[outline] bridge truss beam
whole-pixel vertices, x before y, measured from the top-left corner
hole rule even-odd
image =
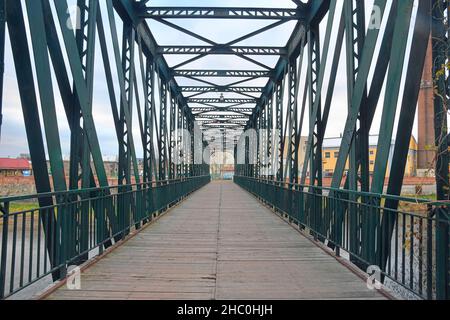
[[[428,40],[432,36],[435,88],[434,108],[436,148],[435,168],[438,200],[450,201],[448,134],[448,71],[441,66],[448,66],[448,0],[420,0],[416,8],[413,0],[394,1],[390,6],[386,0],[374,0],[373,10],[385,24],[384,28],[367,26],[366,5],[362,0],[346,0],[341,4],[330,0],[295,1],[297,9],[244,8],[150,7],[147,1],[123,0],[106,1],[104,5],[95,0],[78,0],[77,26],[69,28],[70,14],[67,0],[25,0],[25,8],[18,0],[0,0],[0,67],[4,59],[6,30],[8,30],[31,159],[38,193],[78,191],[77,196],[39,197],[40,208],[52,208],[54,204],[68,207],[95,195],[99,186],[108,197],[109,183],[103,160],[100,123],[94,116],[96,62],[101,60],[117,145],[119,194],[128,194],[133,183],[139,191],[164,186],[170,180],[210,174],[206,162],[198,164],[195,153],[179,152],[178,147],[207,147],[206,138],[221,135],[223,141],[235,143],[236,176],[287,191],[278,209],[296,213],[289,218],[303,229],[308,228],[313,236],[340,254],[343,247],[349,251],[350,260],[363,270],[372,265],[380,266],[384,276],[391,276],[392,258],[396,251],[391,244],[399,223],[407,224],[391,213],[399,211],[400,197]],[[51,210],[46,218],[41,220],[51,267],[64,266],[51,273],[56,280],[66,275],[66,258],[78,255],[77,265],[87,260],[89,229],[74,234],[72,225],[89,225],[89,219],[94,219],[98,234],[103,238],[114,239],[100,244],[100,251],[125,237],[129,232],[124,221],[139,221],[139,209],[124,198],[116,203],[107,199],[103,210],[82,203],[75,213]],[[273,23],[227,43],[216,43],[167,19],[212,19],[273,20]],[[450,269],[448,207],[443,205],[428,212],[434,224],[431,244],[436,246],[435,267],[435,292],[427,292],[427,297],[449,298]],[[346,118],[336,165],[331,178],[331,188],[324,193],[324,140],[335,105],[341,107],[337,100],[338,67],[343,60],[345,67]],[[210,55],[234,55],[258,66],[262,70],[218,70],[180,69],[186,65]],[[290,21],[297,21],[286,47],[244,46],[238,44]],[[158,45],[145,19],[152,19],[201,41],[204,45]],[[65,173],[56,106],[56,95],[61,99],[70,132],[70,169]],[[379,136],[372,172],[369,154],[369,133],[377,131]],[[164,55],[196,55],[172,67],[165,60]],[[274,68],[258,61],[254,56],[275,56],[280,58]],[[246,82],[269,77],[266,87],[242,86]],[[179,86],[175,80],[179,77],[200,82],[201,86]],[[226,85],[219,85],[206,78],[243,78]],[[199,98],[208,93],[231,93],[240,97]],[[145,197],[144,211],[157,202],[150,191]],[[389,196],[384,203],[380,200],[387,179]],[[374,121],[377,110],[381,115],[381,127],[375,128]],[[0,88],[0,130],[4,94]],[[244,163],[238,163],[238,147],[244,150],[242,157]],[[144,150],[142,159],[138,158],[137,148]],[[345,201],[344,205],[336,206],[334,200]],[[138,128],[138,140],[134,135],[133,128]],[[180,156],[185,164],[175,163]]]
[[[176,77],[221,77],[219,78],[228,77],[238,78],[242,77],[257,78],[268,77],[272,76],[270,71],[246,70],[188,70],[174,70],[172,74]]]
[[[214,92],[223,92],[244,93],[261,93],[263,89],[262,87],[241,87],[219,86],[215,87],[197,86],[184,86],[179,88],[182,90],[180,91],[185,92],[207,93]]]
[[[258,47],[230,46],[219,45],[215,46],[162,46],[158,48],[158,53],[165,55],[245,55],[268,56],[274,56],[285,55],[287,52],[285,48],[271,47]]]
[[[305,18],[305,11],[298,9],[259,8],[241,8],[219,7],[145,7],[145,13],[141,14],[141,17],[146,18],[151,18],[155,19],[159,18],[166,19],[178,19],[182,18],[195,19],[238,19],[279,20],[297,20]]]
[[[147,24],[139,19],[139,12],[131,0],[99,2],[95,0],[77,0],[78,10],[75,16],[76,25],[71,25],[71,15],[67,1],[36,0],[24,2],[25,6],[14,0],[1,1],[0,54],[3,66],[5,45],[4,31],[9,30],[18,86],[37,192],[41,194],[72,191],[74,196],[60,197],[39,197],[39,204],[43,209],[64,204],[71,210],[70,204],[92,197],[93,193],[81,191],[100,187],[107,193],[110,184],[105,169],[99,133],[102,129],[95,116],[95,97],[94,82],[99,76],[96,64],[100,63],[103,68],[113,125],[118,147],[118,191],[125,194],[131,190],[131,185],[148,190],[155,184],[166,183],[167,179],[180,179],[209,174],[208,164],[195,164],[192,154],[183,155],[190,160],[189,169],[174,166],[176,147],[185,144],[188,137],[176,134],[187,128],[194,134],[194,117],[164,58],[159,55],[157,46]],[[88,226],[90,219],[95,219],[96,233],[100,239],[113,238],[115,242],[123,239],[129,232],[122,227],[126,221],[140,221],[141,210],[155,206],[150,192],[143,207],[138,208],[125,201],[104,203],[104,215],[99,208],[90,208],[87,201],[81,203],[80,210],[72,214],[60,208],[57,214],[50,208],[47,215],[40,217],[51,269],[58,267],[52,274],[55,280],[66,276],[66,266],[61,267],[69,257],[77,256],[78,260],[69,263],[82,263],[87,259],[90,237],[87,227],[76,233],[69,229],[75,225]],[[70,165],[66,173],[64,165],[56,106],[57,95],[61,98],[70,132]],[[143,149],[143,160],[138,159],[136,148],[139,143]],[[111,245],[113,241],[106,241],[100,245],[100,251]],[[140,127],[137,141],[133,133],[134,127]],[[118,28],[122,28],[122,39],[118,38]],[[49,157],[49,168],[45,156]],[[28,24],[30,32],[26,31]],[[140,169],[142,161],[142,176]]]
[[[370,265],[378,265],[387,275],[392,262],[392,239],[397,220],[397,215],[364,215],[359,204],[374,205],[373,200],[360,193],[382,194],[388,180],[388,195],[399,196],[401,192],[410,143],[428,40],[431,34],[431,11],[433,7],[433,56],[436,87],[440,93],[435,101],[436,151],[437,193],[440,200],[449,200],[449,173],[448,132],[446,119],[448,94],[445,86],[449,72],[441,70],[448,60],[445,47],[448,39],[448,31],[444,25],[447,15],[447,1],[419,1],[416,20],[412,1],[395,2],[389,7],[386,1],[376,0],[373,8],[381,10],[382,21],[386,21],[386,29],[367,28],[365,2],[345,0],[342,6],[333,1],[327,1],[317,7],[317,14],[305,24],[299,24],[287,46],[286,52],[272,73],[270,82],[264,90],[245,128],[256,130],[255,147],[250,148],[251,133],[243,135],[238,144],[243,150],[244,165],[236,162],[236,175],[267,182],[280,187],[308,193],[297,200],[286,198],[282,210],[289,213],[302,204],[297,221],[302,228],[308,226],[315,237],[340,253],[341,248],[348,245],[351,261],[364,270]],[[323,193],[323,146],[327,125],[337,97],[335,90],[339,63],[346,60],[346,82],[348,113],[328,198],[345,198],[346,206],[337,207],[330,203],[316,200],[325,197]],[[443,222],[437,238],[440,243],[439,273],[439,297],[448,297],[449,271],[449,249],[448,207],[433,211]],[[379,140],[373,162],[369,163],[369,135],[378,129]],[[383,209],[394,213],[399,207],[399,200],[391,199],[383,203]],[[302,153],[300,137],[305,128],[304,122],[306,111],[309,115],[308,133]],[[381,127],[375,130],[373,123],[377,109],[382,113]],[[415,44],[408,48],[407,37],[413,37]],[[394,131],[397,112],[401,114],[396,131]],[[404,84],[401,76],[406,72],[409,80]],[[325,11],[328,15],[327,21],[322,21]],[[321,34],[321,25],[325,25],[325,34]],[[263,163],[262,159],[272,159],[271,163]],[[289,92],[286,99],[280,92]],[[300,89],[301,78],[306,84]],[[301,70],[306,60],[307,70]],[[341,58],[344,45],[346,56]],[[385,84],[386,94],[381,93]],[[369,83],[372,66],[373,72]]]

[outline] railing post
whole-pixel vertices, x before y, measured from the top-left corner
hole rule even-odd
[[[432,271],[433,261],[433,220],[432,220],[434,213],[433,207],[431,204],[427,206],[427,240],[426,238],[427,244],[426,253],[427,259],[426,267],[427,299],[429,300],[433,300],[433,275]]]
[[[2,243],[1,257],[0,266],[0,299],[3,299],[5,296],[6,269],[7,259],[8,237],[8,233],[9,211],[9,202],[6,202],[3,208],[0,208],[3,214]]]
[[[449,235],[450,227],[449,229],[448,209],[445,207],[436,208],[436,298],[439,300],[444,300],[449,299],[449,274],[450,270],[449,259]]]
[[[58,264],[61,265],[68,260],[67,259],[77,255],[76,244],[73,240],[74,234],[79,234],[74,232],[68,227],[68,223],[69,219],[76,219],[75,211],[72,211],[69,207],[69,196],[65,195],[60,195],[56,202],[60,204],[57,208],[57,214],[56,218],[58,222],[59,221],[57,229],[60,234],[61,241],[59,243],[59,257]],[[59,274],[61,279],[65,277],[66,274],[62,267]]]
[[[104,215],[106,209],[105,206],[105,196],[103,188],[99,193],[100,193],[99,202],[99,207],[96,213],[97,220],[96,234],[94,238],[95,243],[98,245],[99,249],[99,255],[102,255],[104,250],[104,241],[106,237],[104,234],[105,232],[106,225]]]
[[[304,228],[306,225],[305,215],[304,196],[305,196],[304,189],[303,187],[300,187],[299,194],[299,216],[300,228]]]
[[[345,221],[344,216],[344,209],[342,208],[343,204],[343,202],[340,198],[344,196],[340,193],[336,193],[338,205],[338,210],[336,211],[337,215],[335,217],[334,222],[335,228],[336,228],[334,233],[336,236],[335,240],[334,238],[335,249],[335,253],[338,258],[341,254],[340,249],[340,247],[342,244],[342,225],[338,222],[343,221]],[[328,235],[324,234],[325,238]]]

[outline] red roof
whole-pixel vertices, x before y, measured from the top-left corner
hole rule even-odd
[[[0,158],[0,169],[7,170],[30,170],[31,166],[28,160],[26,159],[16,159],[4,158]]]

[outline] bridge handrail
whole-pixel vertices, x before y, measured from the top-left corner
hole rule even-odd
[[[43,279],[51,276],[54,282],[67,276],[68,267],[72,265],[80,265],[98,255],[102,254],[105,249],[127,238],[132,231],[139,229],[188,195],[210,182],[210,176],[197,176],[146,183],[85,189],[24,196],[0,198],[0,299],[6,298]],[[35,200],[31,207],[11,212],[11,206],[18,201],[20,209],[24,200]],[[118,192],[111,192],[114,188]]]
[[[234,182],[251,193],[304,231],[308,231],[315,240],[328,246],[338,256],[344,257],[365,272],[371,267],[378,267],[381,279],[397,292],[403,290],[417,297],[429,299],[450,299],[449,294],[446,288],[446,274],[450,271],[446,260],[449,255],[450,221],[448,214],[448,202],[430,201],[405,197],[322,187],[307,186],[245,176],[235,175]]]
[[[36,199],[48,197],[64,196],[73,195],[84,193],[98,192],[108,190],[108,191],[120,188],[128,188],[148,186],[158,185],[163,184],[176,183],[194,179],[199,178],[209,177],[209,175],[205,176],[184,177],[176,179],[156,180],[152,182],[144,182],[131,184],[121,185],[113,185],[102,187],[98,187],[88,188],[73,190],[55,191],[46,193],[38,193],[30,194],[15,196],[6,196],[0,197],[0,203],[13,202],[18,201],[29,200],[33,198]]]
[[[320,186],[302,185],[302,184],[286,182],[282,182],[270,179],[266,179],[262,178],[260,179],[253,177],[249,177],[245,176],[235,175],[235,177],[248,179],[263,183],[269,184],[277,186],[287,186],[305,189],[306,188],[310,188],[321,191],[330,191],[338,193],[345,193],[353,195],[376,198],[387,199],[396,201],[400,201],[421,204],[428,204],[434,206],[450,206],[450,201],[446,201],[432,200],[424,198],[418,198],[377,193],[351,190]]]

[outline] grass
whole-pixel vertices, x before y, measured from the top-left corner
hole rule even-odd
[[[403,196],[409,198],[418,199],[423,200],[421,199],[432,201],[437,201],[437,196],[436,194],[426,195],[409,194],[405,194],[401,196]]]
[[[33,203],[29,203],[23,202],[25,203],[11,203],[10,206],[10,211],[11,213],[18,212],[26,211],[35,209],[39,208],[38,204]]]
[[[400,202],[399,206],[399,210],[403,212],[410,212],[414,213],[427,214],[427,208],[426,204],[420,204],[408,202]],[[401,196],[403,196],[409,198],[420,200],[426,200],[431,202],[436,201],[437,201],[437,197],[436,194],[426,195],[409,194],[405,194]]]
[[[17,203],[11,203],[9,209],[9,213],[11,214],[19,212],[25,212],[40,208],[39,207],[38,203],[26,202],[19,203],[21,202]],[[34,214],[36,219],[38,217],[38,213],[37,210]],[[29,219],[30,215],[30,213],[26,213],[27,219]],[[3,221],[4,220],[0,219],[0,225],[3,225]]]

